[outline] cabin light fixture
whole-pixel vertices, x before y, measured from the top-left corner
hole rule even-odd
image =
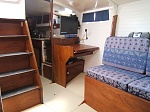
[[[59,10],[59,14],[64,15],[69,15],[73,14],[73,11],[71,9],[67,8],[64,9],[66,10],[60,11]]]
[[[98,0],[96,0],[95,7],[96,8],[98,4]]]
[[[0,2],[4,2],[11,3],[20,3],[21,0],[0,0]]]
[[[72,12],[72,10],[68,8],[65,8],[65,12],[69,14],[73,13]]]

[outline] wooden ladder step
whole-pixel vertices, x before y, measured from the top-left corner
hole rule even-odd
[[[39,87],[34,85],[31,85],[27,86],[19,88],[5,92],[2,93],[2,100],[5,99],[9,98],[10,97],[11,97],[25,93],[39,88]]]
[[[36,70],[35,69],[27,68],[28,69],[24,69],[11,72],[3,73],[0,74],[0,78],[5,77],[16,75],[22,74],[25,73],[35,71],[36,73]]]
[[[15,53],[10,53],[4,54],[0,54],[0,58],[5,57],[17,56],[22,55],[29,55],[33,53],[31,52],[17,52]]]
[[[1,35],[0,38],[22,38],[20,37],[24,38],[28,38],[28,36],[26,35]]]

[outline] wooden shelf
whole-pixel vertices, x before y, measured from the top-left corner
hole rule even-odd
[[[50,27],[50,23],[43,23],[41,24],[36,24],[36,27]]]

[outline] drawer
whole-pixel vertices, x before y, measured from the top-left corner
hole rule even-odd
[[[67,67],[67,81],[66,79],[67,83],[77,76],[79,74],[84,71],[84,60],[81,60],[81,59],[71,64],[68,64]]]

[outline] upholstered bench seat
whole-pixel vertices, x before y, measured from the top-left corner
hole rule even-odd
[[[92,107],[98,111],[107,112],[150,112],[150,47],[150,40],[145,38],[141,38],[113,37],[108,37],[106,40],[104,50],[102,62],[103,65],[100,65],[95,67],[89,68],[87,71],[87,75],[89,76],[85,76],[85,102]]]
[[[134,81],[128,85],[128,92],[135,95],[150,101],[150,77],[147,77]]]
[[[125,91],[129,90],[128,89],[128,85],[129,83],[142,78],[146,76],[138,73],[137,73],[129,71],[114,67],[106,65],[101,65],[99,66],[93,67],[87,70],[87,75],[95,79],[103,82],[115,87]]]

